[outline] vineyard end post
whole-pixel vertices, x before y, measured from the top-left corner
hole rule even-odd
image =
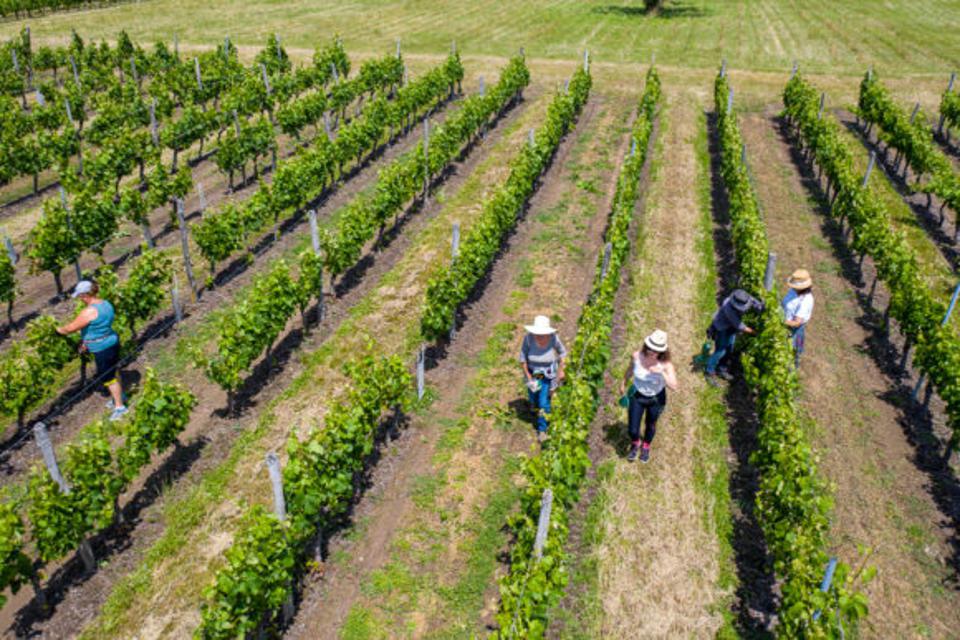
[[[181,246],[184,263],[184,267],[193,295],[193,300],[196,301],[199,297],[191,261],[189,249],[188,232],[183,209],[183,199],[177,198],[175,202],[175,207],[178,220],[179,231],[181,239]]]
[[[604,247],[603,254],[601,270],[601,280],[605,279],[608,271],[612,254],[612,243],[608,242]]]
[[[286,521],[287,517],[283,487],[282,473],[279,460],[277,456],[274,452],[269,452],[266,456],[266,464],[272,488],[274,500],[274,511],[277,518],[281,522]],[[287,625],[293,617],[295,609],[292,592],[292,585],[289,585],[291,592],[285,600],[282,606],[283,625]]]
[[[868,181],[874,167],[876,160],[876,151],[871,149],[868,165],[863,178],[861,188],[867,188]]]
[[[179,325],[183,319],[183,312],[182,305],[179,294],[178,278],[174,275],[172,284],[171,295],[174,313],[175,326]]]
[[[951,73],[951,74],[946,93],[950,93],[952,90],[955,82],[956,76],[956,72]],[[942,136],[943,134],[943,129],[945,122],[945,114],[941,114],[938,129],[938,134]]]
[[[316,210],[310,209],[308,212],[312,248],[314,255],[319,257],[321,253],[317,215]],[[318,303],[317,304],[317,320],[318,324],[323,321],[324,312],[323,273],[319,273],[320,289],[317,294]]]
[[[70,487],[63,476],[59,468],[54,449],[45,425],[43,422],[37,422],[33,428],[34,437],[37,445],[41,452],[44,463],[52,479],[56,482],[59,487],[61,492],[67,495],[70,495]]]
[[[533,554],[535,561],[539,562],[542,558],[543,550],[545,546],[548,533],[550,520],[552,509],[553,496],[552,489],[548,487],[544,492],[542,496],[541,505],[538,521],[537,531],[534,543]]]
[[[16,251],[12,241],[10,237],[4,233],[4,243],[8,257],[12,265],[16,265],[19,260],[19,256]]]
[[[768,252],[767,263],[764,276],[764,287],[766,291],[770,291],[773,289],[774,277],[777,260],[777,255],[772,252]]]
[[[416,367],[416,377],[417,397],[419,401],[423,398],[425,390],[425,354],[426,346],[422,344],[417,354]]]

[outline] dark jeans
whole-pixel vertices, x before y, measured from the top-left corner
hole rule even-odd
[[[536,427],[538,432],[546,432],[548,427],[548,422],[547,417],[551,411],[551,380],[544,378],[540,380],[540,388],[536,393],[528,390],[528,396],[531,403],[537,410],[537,418]]]
[[[645,415],[645,427],[642,440],[644,444],[649,445],[652,441],[656,432],[656,424],[666,405],[666,390],[664,389],[656,396],[644,396],[636,392],[631,395],[628,410],[628,433],[633,445],[640,444],[640,424]]]
[[[717,367],[721,362],[732,350],[734,346],[736,337],[736,331],[724,331],[717,332],[714,338],[714,352],[710,357],[706,366],[706,373],[711,374],[716,373]]]

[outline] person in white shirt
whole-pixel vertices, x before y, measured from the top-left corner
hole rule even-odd
[[[805,334],[805,329],[812,316],[814,305],[814,298],[812,292],[812,279],[808,271],[804,269],[796,269],[786,282],[790,290],[783,299],[781,304],[785,318],[785,323],[789,330],[795,355],[795,366],[799,369],[800,357],[804,350]]]

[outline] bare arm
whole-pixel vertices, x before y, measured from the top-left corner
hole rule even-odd
[[[800,327],[803,323],[801,319],[794,317],[795,318],[787,319],[785,322],[786,325],[791,328],[796,328]]]
[[[95,308],[88,306],[79,313],[74,320],[67,324],[57,328],[57,332],[62,335],[67,335],[79,331],[89,325],[97,316],[97,312]]]
[[[676,372],[673,364],[669,362],[663,364],[663,374],[666,385],[671,391],[676,391],[678,386]]]
[[[632,358],[627,366],[621,387],[621,395],[625,394],[630,385],[632,381],[633,369],[633,363]]]

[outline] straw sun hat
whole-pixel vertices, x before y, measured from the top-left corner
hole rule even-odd
[[[806,289],[812,286],[812,279],[808,271],[804,269],[796,269],[787,280],[787,284],[791,289],[800,290]]]
[[[666,332],[657,329],[645,338],[644,344],[649,350],[659,353],[666,352],[668,347],[667,342],[668,337]]]
[[[557,332],[556,328],[551,327],[550,320],[547,316],[541,315],[536,316],[532,325],[525,325],[526,331],[534,335],[549,335]]]

